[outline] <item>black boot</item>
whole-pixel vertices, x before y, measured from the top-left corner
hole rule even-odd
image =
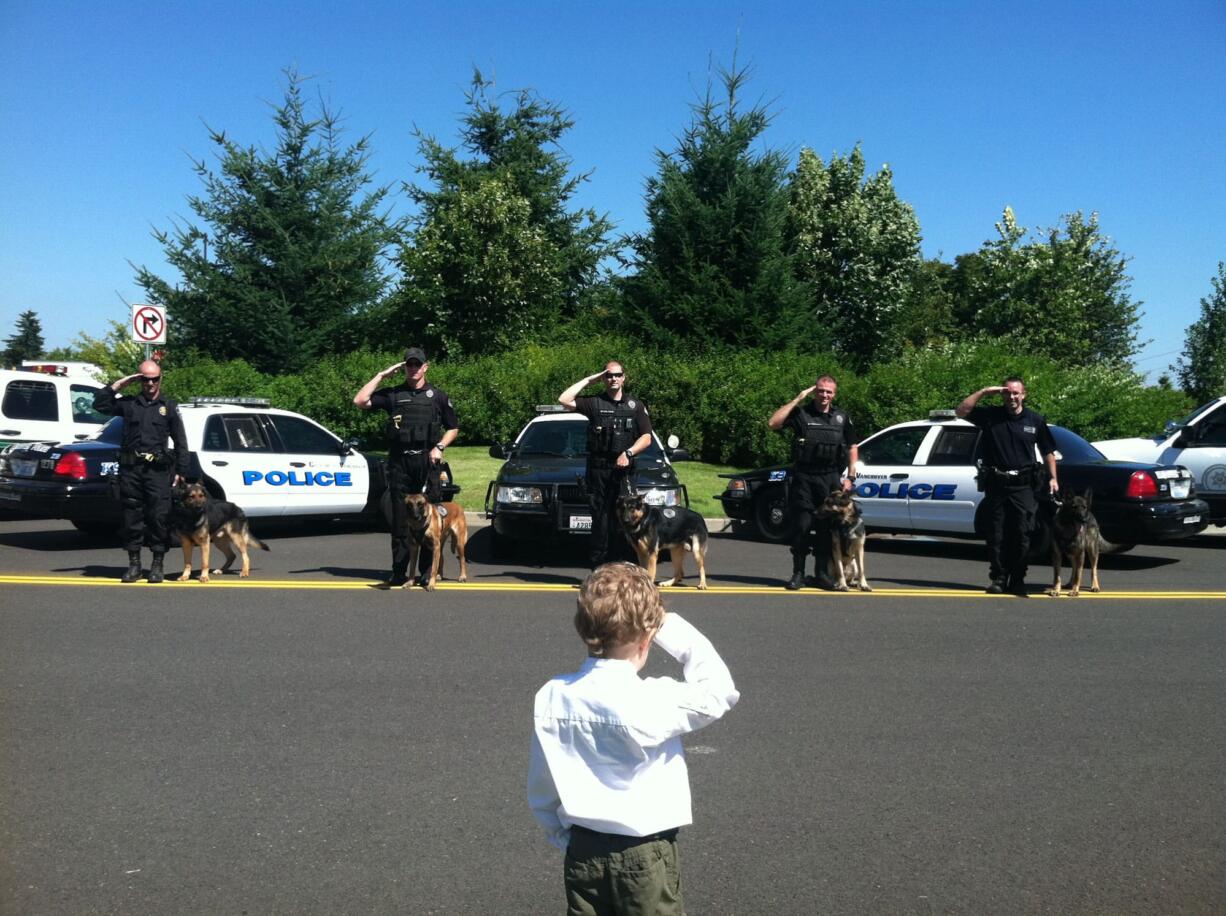
[[[789,590],[798,590],[802,588],[805,583],[805,576],[804,572],[805,558],[803,557],[798,558],[793,554],[793,572],[791,578],[785,583],[785,588]]]
[[[151,566],[148,577],[148,582],[152,584],[160,583],[164,580],[163,565],[164,553],[153,553],[152,556]]]
[[[121,578],[121,582],[126,583],[133,583],[141,578],[142,571],[140,550],[128,550],[128,560],[129,564],[128,568]]]

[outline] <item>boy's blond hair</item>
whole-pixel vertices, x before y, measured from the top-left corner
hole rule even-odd
[[[581,585],[574,622],[578,633],[588,647],[589,656],[602,657],[614,646],[633,643],[656,631],[662,623],[665,612],[657,587],[644,569],[632,563],[619,562],[601,565]]]

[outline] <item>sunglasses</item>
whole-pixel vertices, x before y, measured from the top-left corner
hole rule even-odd
[[[406,368],[413,369],[419,368],[424,364],[417,361],[410,361],[405,364]]]
[[[607,378],[620,378],[624,377],[624,372],[606,372],[605,374]]]
[[[161,380],[161,375],[154,377],[142,376],[141,379],[142,383],[153,383]]]

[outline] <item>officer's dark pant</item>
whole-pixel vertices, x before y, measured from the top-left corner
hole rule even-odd
[[[830,553],[830,533],[827,525],[815,519],[816,509],[821,506],[832,489],[839,485],[841,474],[836,470],[813,472],[794,470],[790,481],[788,510],[797,527],[791,547],[794,571],[803,571],[807,554],[812,549],[816,559],[816,572],[819,576],[826,572]],[[816,521],[816,533],[812,532]]]
[[[630,468],[618,468],[614,463],[596,464],[589,462],[586,471],[586,482],[592,514],[590,560],[593,569],[604,563],[619,560],[634,560],[633,551],[623,534],[616,512],[617,497],[630,492]]]
[[[127,551],[139,550],[146,545],[155,553],[165,553],[169,547],[168,525],[171,506],[171,485],[174,470],[145,463],[121,469],[120,490],[123,519],[122,537]]]
[[[425,493],[429,502],[437,504],[441,501],[441,486],[439,466],[431,462],[428,450],[417,454],[403,454],[389,456],[387,464],[388,486],[391,497],[392,521],[391,525],[392,577],[406,576],[410,554],[410,545],[407,521],[407,511],[404,500],[405,495],[413,493]],[[423,541],[419,555],[418,573],[427,573],[431,567],[433,551],[429,541]]]
[[[984,498],[987,523],[987,542],[991,581],[1006,584],[1021,584],[1025,579],[1031,531],[1033,527],[1038,505],[1033,482],[1027,477],[1019,483],[991,481],[986,485]]]

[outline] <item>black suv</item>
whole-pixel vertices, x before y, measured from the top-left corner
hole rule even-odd
[[[558,406],[538,405],[538,415],[527,424],[512,444],[490,446],[490,456],[507,459],[486,491],[485,512],[491,523],[495,551],[506,552],[513,544],[560,535],[588,535],[592,525],[591,511],[584,482],[587,447],[587,418]],[[688,453],[677,447],[676,437],[670,437],[667,449],[653,433],[651,444],[635,458],[634,486],[650,505],[689,506],[687,489],[680,483],[670,461],[689,460]]]

